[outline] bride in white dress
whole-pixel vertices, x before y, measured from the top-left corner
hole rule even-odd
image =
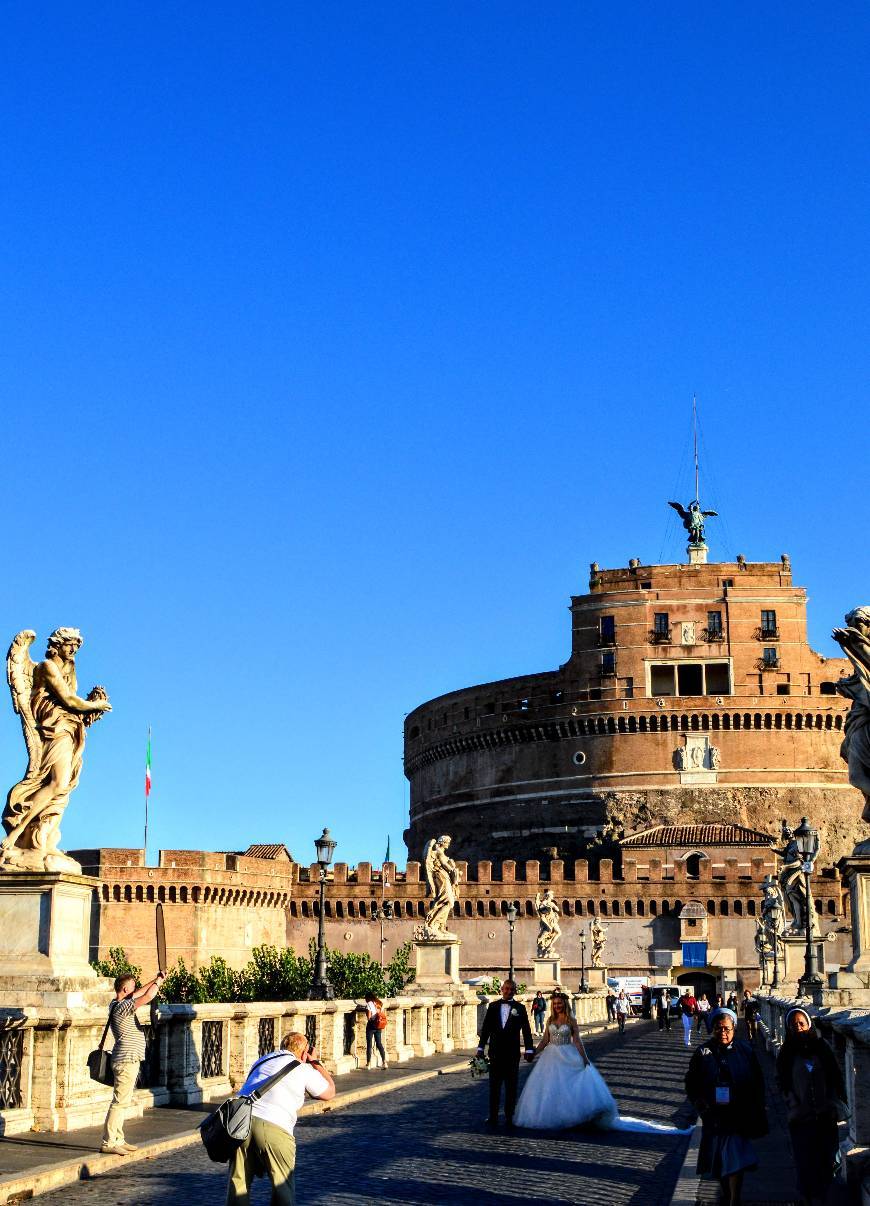
[[[534,1129],[563,1129],[588,1124],[604,1129],[663,1133],[682,1133],[675,1127],[629,1118],[621,1118],[615,1101],[606,1083],[588,1057],[576,1022],[568,1012],[568,997],[562,993],[553,993],[552,1010],[543,1038],[536,1049],[534,1063],[521,1094],[514,1117],[515,1126]]]

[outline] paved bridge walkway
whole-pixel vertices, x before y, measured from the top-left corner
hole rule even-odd
[[[560,1133],[486,1131],[481,1123],[487,1112],[487,1081],[472,1081],[464,1067],[336,1110],[302,1117],[296,1132],[298,1144],[297,1198],[300,1205],[341,1206],[385,1202],[415,1206],[432,1203],[480,1205],[514,1199],[551,1206],[581,1203],[585,1206],[666,1206],[672,1201],[689,1142],[685,1136],[579,1130]],[[688,1056],[679,1031],[660,1033],[649,1023],[633,1022],[621,1040],[614,1030],[588,1039],[589,1052],[614,1092],[622,1113],[682,1126],[688,1121],[682,1083]],[[208,1161],[197,1143],[155,1158],[123,1164],[112,1172],[39,1197],[46,1206],[223,1206],[226,1172]],[[762,1171],[746,1181],[746,1203],[796,1203],[785,1129],[777,1122],[763,1149]],[[683,1176],[676,1199],[688,1206],[715,1201],[715,1193]],[[250,1206],[267,1206],[268,1183],[257,1181]],[[129,1136],[136,1140],[135,1124],[130,1125]]]

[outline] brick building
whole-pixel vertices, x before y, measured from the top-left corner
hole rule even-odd
[[[808,814],[822,833],[824,861],[832,863],[865,835],[859,796],[849,785],[839,750],[848,702],[835,693],[834,682],[850,669],[845,659],[822,657],[806,643],[806,589],[794,585],[788,557],[774,563],[703,563],[643,565],[633,559],[626,568],[607,570],[591,565],[588,593],[571,598],[572,642],[570,658],[558,669],[456,690],[417,707],[405,721],[405,771],[411,786],[410,824],[405,836],[410,854],[419,858],[425,841],[441,832],[451,834],[457,854],[471,859],[560,856],[570,858],[592,851],[605,839],[652,824],[730,822],[778,835],[781,818],[794,822]]]

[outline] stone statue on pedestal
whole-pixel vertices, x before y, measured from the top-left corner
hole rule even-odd
[[[602,959],[603,951],[606,941],[606,927],[602,925],[599,919],[594,917],[590,927],[590,933],[592,942],[591,957],[591,966],[594,968],[599,968],[603,966]]]
[[[841,755],[848,765],[849,783],[863,793],[865,804],[862,818],[870,822],[870,605],[851,610],[845,617],[847,627],[834,629],[832,635],[854,666],[855,673],[839,680],[836,685],[838,693],[852,700],[852,706],[845,725],[845,736],[841,746]],[[868,843],[860,843],[863,848]]]
[[[785,846],[776,852],[784,860],[779,872],[779,891],[792,916],[792,932],[805,934],[807,923],[807,909],[809,909],[811,932],[815,927],[815,909],[812,899],[808,900],[802,868],[803,860],[792,830],[783,819],[780,834]]]
[[[24,778],[10,789],[2,819],[7,834],[0,844],[0,871],[37,871],[82,873],[80,865],[57,849],[60,838],[60,820],[80,777],[86,728],[111,708],[104,688],[95,686],[85,699],[78,695],[74,660],[83,640],[77,628],[59,628],[49,636],[45,659],[35,664],[28,653],[36,633],[26,629],[14,637],[7,656],[7,675],[15,711],[19,714],[28,754],[28,767]]]
[[[771,952],[775,946],[778,952],[781,948],[781,941],[785,926],[785,907],[782,893],[778,882],[775,876],[769,874],[765,879],[763,885],[763,896],[761,908],[761,925],[767,940],[767,947]]]
[[[432,899],[423,925],[417,926],[414,931],[414,940],[441,939],[455,939],[456,935],[447,929],[447,922],[452,913],[456,898],[456,888],[458,884],[458,870],[455,863],[447,854],[452,839],[448,834],[431,840],[425,845],[423,861],[426,879]]]
[[[542,959],[555,955],[554,947],[561,934],[561,928],[559,924],[560,911],[551,889],[546,889],[543,895],[536,893],[535,898],[535,907],[539,922],[539,929],[537,937],[537,958]]]

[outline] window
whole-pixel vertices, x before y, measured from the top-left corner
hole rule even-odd
[[[790,694],[790,683],[778,683],[776,686],[776,691],[777,695],[786,696]]]
[[[489,701],[484,704],[482,711],[484,715],[493,715],[495,712],[495,705],[494,701]]]
[[[615,621],[615,617],[611,616],[601,616],[599,622],[599,644],[603,646],[614,645],[616,642]]]
[[[524,712],[529,710],[530,702],[528,698],[524,698],[519,701],[519,710]]]
[[[685,863],[687,876],[691,878],[698,878],[700,870],[700,864],[703,856],[699,853],[693,853],[686,858]]]
[[[779,634],[777,632],[776,611],[772,610],[763,610],[761,612],[761,635],[762,639],[772,639]]]
[[[709,639],[713,639],[722,636],[722,618],[721,611],[708,611],[707,616],[707,634]]]
[[[606,652],[602,654],[601,665],[601,674],[607,676],[615,674],[616,668],[616,657],[614,652]]]
[[[680,664],[677,668],[677,676],[678,692],[680,696],[704,695],[703,675],[703,666],[699,664]]]
[[[715,696],[720,695],[726,695],[731,693],[730,668],[727,662],[718,662],[716,663],[706,663],[705,668],[705,676],[706,694]]]
[[[835,683],[828,681],[820,682],[820,694],[827,695],[833,695],[837,694]]]
[[[777,649],[774,647],[765,647],[763,651],[763,662],[765,667],[776,667],[778,663]]]
[[[624,680],[624,698],[633,698],[634,694],[634,681],[633,677],[626,677]]]
[[[557,704],[563,702],[564,693],[562,689],[550,691],[550,702],[553,704]]]
[[[733,588],[734,584],[734,580],[730,578],[722,579],[722,587],[726,589],[729,588]]]
[[[652,581],[642,581],[640,584],[640,589],[646,590],[650,590],[652,587]]]
[[[651,695],[656,696],[673,696],[675,692],[675,678],[673,665],[668,664],[658,665],[653,664],[651,668]]]
[[[654,623],[653,630],[657,636],[667,636],[669,633],[669,613],[654,613]]]

